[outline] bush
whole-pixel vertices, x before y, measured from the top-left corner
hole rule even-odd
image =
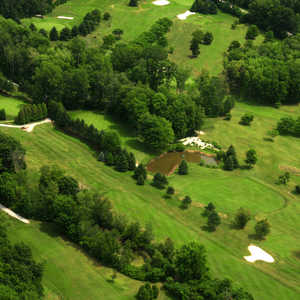
[[[230,121],[232,117],[231,113],[226,113],[225,118],[224,116],[224,120]]]
[[[300,194],[300,185],[296,185],[295,188],[295,192],[296,194]]]
[[[250,126],[251,122],[253,121],[254,117],[252,114],[247,113],[242,116],[240,121],[239,124],[243,125]]]
[[[110,13],[106,12],[105,12],[103,16],[103,18],[106,22],[107,21],[110,19],[111,19],[111,17]]]
[[[286,185],[290,179],[290,175],[289,172],[285,172],[284,174],[279,176],[278,179],[277,184],[281,184]]]

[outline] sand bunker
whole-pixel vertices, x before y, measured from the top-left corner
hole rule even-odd
[[[29,224],[30,222],[30,221],[18,215],[11,210],[0,204],[0,210],[4,211],[6,213],[12,217],[13,217],[19,220],[24,223]]]
[[[61,19],[72,20],[75,18],[73,17],[67,17],[63,16],[59,16],[56,18]]]
[[[251,256],[244,256],[244,259],[252,263],[258,260],[261,260],[269,263],[273,263],[274,262],[274,258],[266,252],[260,248],[256,246],[252,245],[249,245],[248,249],[251,254]]]
[[[188,11],[185,12],[185,13],[177,15],[177,18],[181,20],[183,20],[187,19],[188,16],[196,14],[194,13],[196,12],[192,12],[188,10]]]
[[[152,2],[153,4],[158,6],[162,6],[170,4],[170,2],[166,0],[159,0]]]

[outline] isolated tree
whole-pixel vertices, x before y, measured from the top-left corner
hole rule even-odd
[[[255,229],[255,235],[257,239],[264,239],[270,232],[270,227],[271,227],[267,219],[264,219],[257,222],[254,229]]]
[[[253,149],[251,149],[246,152],[246,157],[245,161],[249,168],[251,168],[256,164],[257,160],[257,154],[255,150]]]
[[[142,176],[144,179],[145,181],[147,178],[147,171],[143,164],[139,164],[138,167],[135,168],[133,178],[135,178],[137,180],[139,176]]]
[[[103,16],[103,19],[106,21],[108,21],[111,17],[110,13],[106,12],[105,12]]]
[[[181,175],[187,175],[188,173],[188,165],[186,161],[187,160],[182,160],[179,166],[178,173]]]
[[[221,223],[221,219],[217,212],[214,209],[208,216],[207,227],[209,230],[210,231],[215,231],[217,226],[219,226]]]
[[[215,207],[213,203],[212,202],[208,203],[208,205],[203,208],[205,209],[203,214],[204,216],[208,216],[209,214],[215,210]]]
[[[56,27],[53,27],[50,32],[49,36],[51,41],[57,41],[59,39],[59,35],[57,31]]]
[[[223,168],[226,170],[230,171],[239,167],[239,163],[238,162],[237,157],[234,146],[232,144],[228,149],[224,156],[223,160],[224,164]]]
[[[182,209],[186,209],[189,208],[190,204],[191,206],[192,200],[189,196],[185,196],[185,197],[182,201],[181,207]]]
[[[191,42],[190,49],[192,52],[192,56],[194,57],[198,57],[198,56],[200,53],[199,46],[199,42],[196,40],[198,39],[192,38]]]
[[[244,229],[246,225],[251,218],[250,213],[244,209],[242,208],[240,208],[237,212],[234,219],[234,223],[235,228],[240,229]]]
[[[156,173],[154,176],[152,184],[156,187],[160,189],[164,189],[165,187],[168,183],[168,181],[165,175],[163,175],[160,173]]]
[[[206,32],[203,38],[203,44],[208,45],[210,45],[212,43],[213,39],[213,34],[210,32]]]
[[[167,194],[172,195],[175,193],[175,189],[173,187],[169,186],[167,189]]]
[[[247,31],[245,39],[246,38],[247,40],[251,39],[249,40],[253,40],[258,36],[259,32],[258,27],[255,25],[250,25]]]

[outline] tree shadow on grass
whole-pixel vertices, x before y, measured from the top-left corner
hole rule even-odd
[[[41,222],[39,225],[39,230],[47,234],[51,237],[55,238],[60,236],[59,231],[59,230],[58,226],[52,223],[46,222]]]

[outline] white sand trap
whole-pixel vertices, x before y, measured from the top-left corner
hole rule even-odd
[[[153,4],[158,6],[162,6],[170,4],[170,2],[166,0],[159,0],[152,2]]]
[[[73,17],[67,17],[63,16],[59,16],[56,18],[61,19],[72,20],[75,18]]]
[[[24,223],[29,224],[30,222],[29,220],[22,217],[18,215],[11,210],[0,204],[0,210],[4,211],[6,213],[12,217],[13,217],[19,220]]]
[[[177,15],[177,18],[181,20],[183,20],[187,19],[188,16],[196,14],[194,13],[196,12],[192,12],[188,10],[188,11],[185,12],[185,13]]]
[[[251,256],[244,256],[244,259],[252,263],[258,260],[261,260],[269,263],[273,263],[274,262],[274,258],[266,252],[260,248],[256,246],[252,245],[250,245],[249,244],[248,249],[251,254]]]

